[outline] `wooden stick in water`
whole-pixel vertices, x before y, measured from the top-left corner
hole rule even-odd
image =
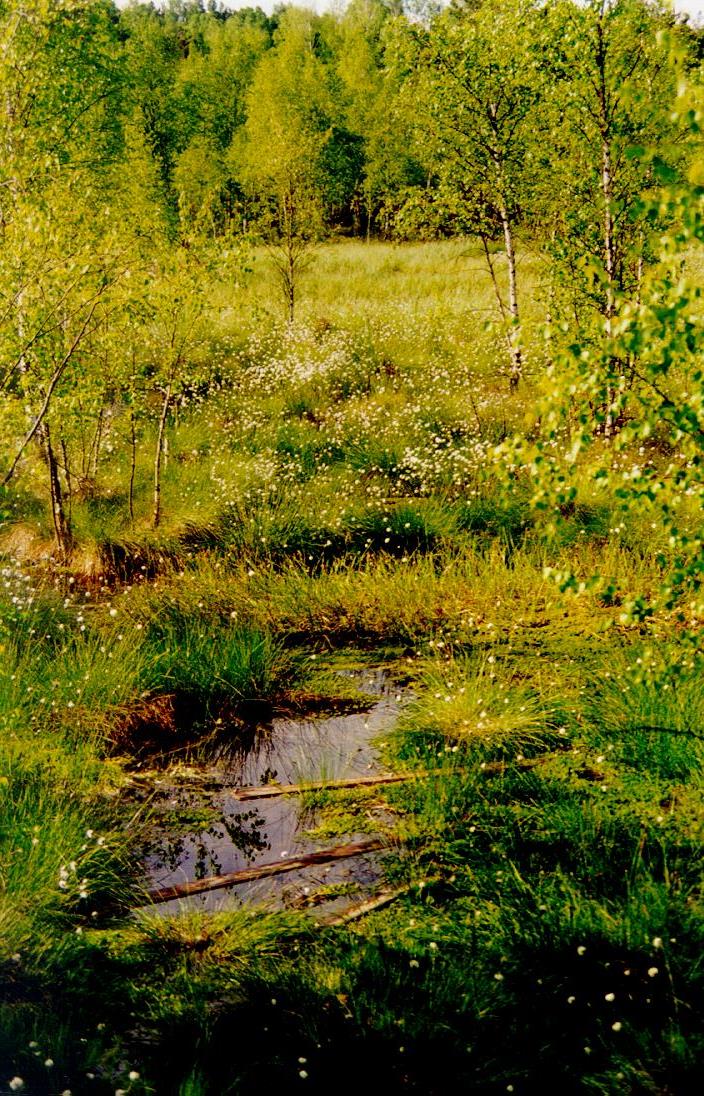
[[[248,868],[233,872],[177,884],[153,890],[148,895],[149,900],[155,904],[227,887],[317,865],[329,863],[378,850],[387,846],[388,842],[379,838],[371,838],[338,846]]]
[[[308,792],[323,790],[333,790],[360,787],[368,787],[408,781],[416,777],[423,777],[429,775],[424,769],[418,771],[395,774],[391,773],[356,777],[329,781],[316,781],[305,783],[284,785],[276,784],[257,786],[245,786],[238,789],[235,794],[235,798],[239,801],[244,801],[274,797],[289,794],[301,794]]]
[[[341,926],[358,919],[393,902],[398,898],[411,891],[416,884],[407,884],[396,888],[381,891],[367,899],[348,908],[339,913],[325,915],[316,920],[319,927],[334,927]]]

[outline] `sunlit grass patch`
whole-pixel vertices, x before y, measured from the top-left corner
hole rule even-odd
[[[401,718],[399,731],[408,737],[416,734],[429,741],[488,751],[500,747],[538,742],[545,734],[549,711],[543,699],[537,695],[533,687],[521,681],[514,682],[491,654],[483,661],[461,656],[439,659],[421,672],[419,683],[419,696],[408,705]]]
[[[314,567],[308,556],[278,561],[275,568],[265,553],[259,558],[222,557],[218,552],[202,552],[194,567],[167,571],[157,585],[132,589],[124,598],[125,609],[146,624],[151,614],[169,614],[174,607],[181,614],[227,621],[231,617],[239,623],[270,628],[274,633],[318,640],[322,634],[335,642],[356,635],[364,641],[401,642],[427,647],[429,639],[449,639],[490,645],[498,635],[534,636],[536,643],[545,634],[569,644],[576,635],[591,636],[602,633],[618,615],[618,607],[604,604],[598,591],[565,597],[544,570],[547,562],[575,565],[580,557],[551,555],[544,547],[526,546],[510,551],[500,545],[455,547],[451,544],[430,552],[396,556],[388,552],[338,557]],[[593,545],[587,567],[601,563],[615,576],[614,582],[625,587],[645,574],[646,564],[619,549],[607,548],[598,553]],[[419,529],[441,529],[447,518],[444,506],[433,501],[427,505],[407,504],[416,513],[400,522],[401,532],[416,535]],[[394,535],[387,531],[392,510],[376,510],[375,526],[381,540]],[[360,537],[362,548],[369,537]]]
[[[120,637],[104,638],[97,634],[69,634],[61,647],[42,655],[20,654],[13,660],[9,651],[11,672],[0,680],[0,719],[9,727],[16,724],[16,731],[10,737],[24,743],[33,735],[43,735],[42,728],[52,727],[53,733],[44,744],[50,748],[71,743],[77,751],[106,748],[116,723],[140,695],[149,658],[139,643]]]
[[[92,912],[124,904],[132,893],[134,878],[125,866],[129,834],[118,832],[118,815],[115,794],[123,780],[118,764],[105,759],[114,726],[139,692],[140,653],[80,635],[68,635],[62,647],[52,646],[14,653],[6,648],[7,673],[0,674],[0,872],[3,882],[2,919],[3,950],[22,957],[23,969],[56,960],[69,932],[89,925]]]
[[[114,938],[114,946],[118,949],[133,949],[143,955],[160,956],[179,966],[191,956],[200,955],[211,964],[255,954],[259,957],[279,957],[284,953],[286,935],[304,930],[306,926],[296,915],[280,914],[267,916],[250,909],[245,908],[218,914],[185,912],[175,917],[165,917],[159,913],[143,912],[137,915],[135,928],[125,939]]]
[[[30,574],[16,566],[8,566],[3,572],[5,590],[0,598],[0,643],[7,643],[18,656],[25,653],[32,654],[53,649],[64,643],[75,620],[75,611],[56,590],[38,588],[32,583]]]

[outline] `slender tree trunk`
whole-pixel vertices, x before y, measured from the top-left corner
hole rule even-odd
[[[507,217],[508,236],[504,231],[505,252],[508,260],[509,280],[509,302],[507,308],[492,259],[486,234],[480,231],[480,236],[488,269],[494,289],[505,332],[510,363],[510,376],[509,381],[511,389],[516,389],[522,375],[522,355],[520,347],[520,333],[515,255],[510,224]]]
[[[101,405],[98,416],[97,424],[92,446],[92,465],[91,472],[94,479],[97,479],[99,460],[102,440],[102,436],[104,421],[104,407]]]
[[[489,242],[487,236],[483,231],[479,233],[484,252],[486,264],[491,278],[499,310],[504,326],[508,333],[508,318],[503,296],[489,248]]]
[[[604,3],[597,24],[597,47],[596,58],[598,73],[599,123],[601,143],[601,186],[603,206],[603,255],[605,278],[605,289],[604,318],[606,339],[611,342],[615,312],[615,277],[616,271],[615,248],[615,226],[613,210],[613,188],[611,134],[611,118],[607,85],[607,46],[604,31],[604,18],[608,5]],[[613,386],[609,385],[607,392],[607,404],[604,431],[606,437],[613,435],[614,425],[612,408],[616,395]]]
[[[2,486],[7,486],[14,475],[26,448],[43,425],[47,413],[49,408],[52,394],[63,372],[66,362],[62,362],[60,366],[56,369],[49,383],[40,409],[22,442],[2,482]]]
[[[282,218],[281,223],[284,251],[282,267],[282,276],[288,324],[293,325],[295,313],[296,268],[295,249],[295,231],[297,214],[295,192],[295,186],[291,181],[283,195],[283,201],[281,211]]]
[[[82,326],[73,341],[62,361],[58,364],[53,373],[43,397],[43,402],[33,422],[21,443],[17,453],[2,481],[2,486],[7,486],[13,477],[22,457],[24,451],[42,426],[48,411],[53,393],[89,326],[98,303],[97,298],[93,303]]]
[[[83,425],[85,420],[84,410],[82,402],[79,397],[77,402],[79,415],[78,419],[80,426],[80,441],[81,453],[80,472],[81,478],[85,479],[88,473],[88,469],[90,456],[87,445],[87,438],[86,431]]]
[[[47,421],[43,421],[41,428],[41,436],[45,458],[49,475],[50,495],[55,536],[61,562],[65,566],[69,561],[73,544],[72,532],[66,514],[58,466],[51,439],[50,427]]]
[[[603,250],[606,285],[605,308],[605,323],[607,338],[612,338],[615,309],[615,254],[611,147],[606,106],[604,101],[602,120],[602,159],[601,182],[603,205]]]
[[[62,436],[61,441],[61,448],[66,482],[68,505],[68,521],[69,527],[72,527],[72,513],[73,491],[72,485],[73,483],[69,457],[65,440]]]
[[[548,366],[552,366],[554,361],[553,348],[553,336],[552,332],[556,303],[556,288],[555,279],[551,273],[548,295],[548,306],[546,316],[547,350],[547,362]],[[554,248],[556,232],[554,228],[551,233],[551,249]]]
[[[291,326],[294,322],[295,312],[295,276],[294,265],[289,258],[289,267],[287,281],[287,294],[288,316],[288,321]]]
[[[362,233],[361,210],[361,199],[359,189],[355,188],[354,196],[352,201],[351,208],[353,223],[352,231],[355,238],[361,237]]]
[[[128,498],[129,512],[131,524],[134,526],[134,489],[135,481],[137,452],[135,422],[134,412],[131,410],[130,417],[131,464],[130,472]]]
[[[497,118],[497,105],[492,102],[488,107],[492,128],[498,142],[491,152],[491,157],[494,171],[498,210],[503,233],[508,275],[508,329],[507,334],[510,364],[509,384],[512,391],[516,389],[522,377],[523,369],[523,360],[521,348],[521,335],[515,248],[507,192],[503,159],[500,149]],[[485,252],[489,251],[485,244]]]
[[[511,368],[510,377],[510,389],[516,389],[522,377],[523,361],[520,340],[521,336],[515,249],[510,218],[505,205],[502,201],[500,212],[503,231],[505,252],[507,261],[509,288],[509,296],[508,307],[510,320],[509,337],[509,348]]]
[[[290,326],[294,323],[295,311],[296,269],[296,264],[294,250],[295,243],[290,233],[287,238],[287,245],[285,283],[285,290],[287,306],[288,322]]]
[[[642,289],[644,269],[644,258],[643,254],[644,242],[644,235],[641,231],[640,238],[640,245],[635,274],[636,281],[635,292],[635,299],[636,307],[640,309],[642,302]],[[629,353],[626,360],[628,381],[629,388],[634,384],[636,368],[638,361],[638,356]]]
[[[610,142],[605,135],[602,144],[602,166],[601,183],[604,208],[604,238],[603,242],[606,283],[605,316],[608,336],[612,334],[615,303],[614,283],[615,279],[614,231],[611,150]]]
[[[155,529],[159,526],[161,518],[161,476],[166,424],[171,400],[172,383],[170,380],[165,390],[158,430],[154,466],[153,513],[153,525]]]

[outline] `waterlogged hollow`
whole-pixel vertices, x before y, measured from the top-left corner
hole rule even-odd
[[[150,890],[304,855],[326,846],[360,839],[364,835],[354,832],[322,843],[309,835],[319,822],[319,810],[305,808],[305,801],[295,794],[241,802],[236,795],[237,788],[282,784],[303,784],[334,781],[371,775],[382,771],[375,742],[393,725],[403,696],[384,669],[345,673],[370,699],[369,710],[341,715],[274,719],[270,725],[249,728],[236,742],[214,744],[200,758],[199,779],[175,785],[167,773],[157,783],[157,822],[143,861]],[[326,912],[359,899],[381,879],[382,855],[372,852],[325,866],[315,866],[170,901],[156,908],[166,914],[188,909],[215,910],[252,903],[291,907],[324,904]],[[382,826],[384,811],[373,809],[367,820]],[[192,817],[195,822],[191,830],[182,822]]]

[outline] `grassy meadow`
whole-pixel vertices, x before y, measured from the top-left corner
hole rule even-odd
[[[477,247],[458,240],[429,244],[329,243],[316,252],[301,287],[296,324],[288,328],[266,253],[254,253],[243,285],[212,287],[216,323],[200,352],[210,372],[176,408],[168,424],[160,528],[151,528],[152,422],[140,423],[131,515],[125,487],[130,461],[128,409],[115,403],[106,417],[100,466],[70,496],[75,548],[67,566],[57,560],[40,456],[28,451],[16,489],[0,496],[0,1092],[206,1096],[286,1092],[687,1094],[699,1091],[704,1035],[702,864],[704,701],[698,603],[688,601],[637,626],[622,613],[630,597],[658,588],[666,549],[654,506],[623,516],[617,501],[585,474],[573,506],[556,516],[534,509],[529,474],[505,475],[496,447],[532,428],[544,378],[545,274],[528,252],[519,257],[528,368],[518,392],[511,393],[491,281]],[[380,748],[386,768],[414,776],[389,786],[311,792],[332,836],[364,831],[369,812],[383,807],[386,875],[397,900],[346,925],[317,927],[304,911],[248,909],[164,916],[146,907],[138,849],[150,822],[150,760],[237,730],[249,716],[363,701],[335,672],[349,665],[385,668],[409,698]],[[562,593],[548,571],[572,570],[584,583],[575,593]],[[682,521],[698,522],[683,501]]]

